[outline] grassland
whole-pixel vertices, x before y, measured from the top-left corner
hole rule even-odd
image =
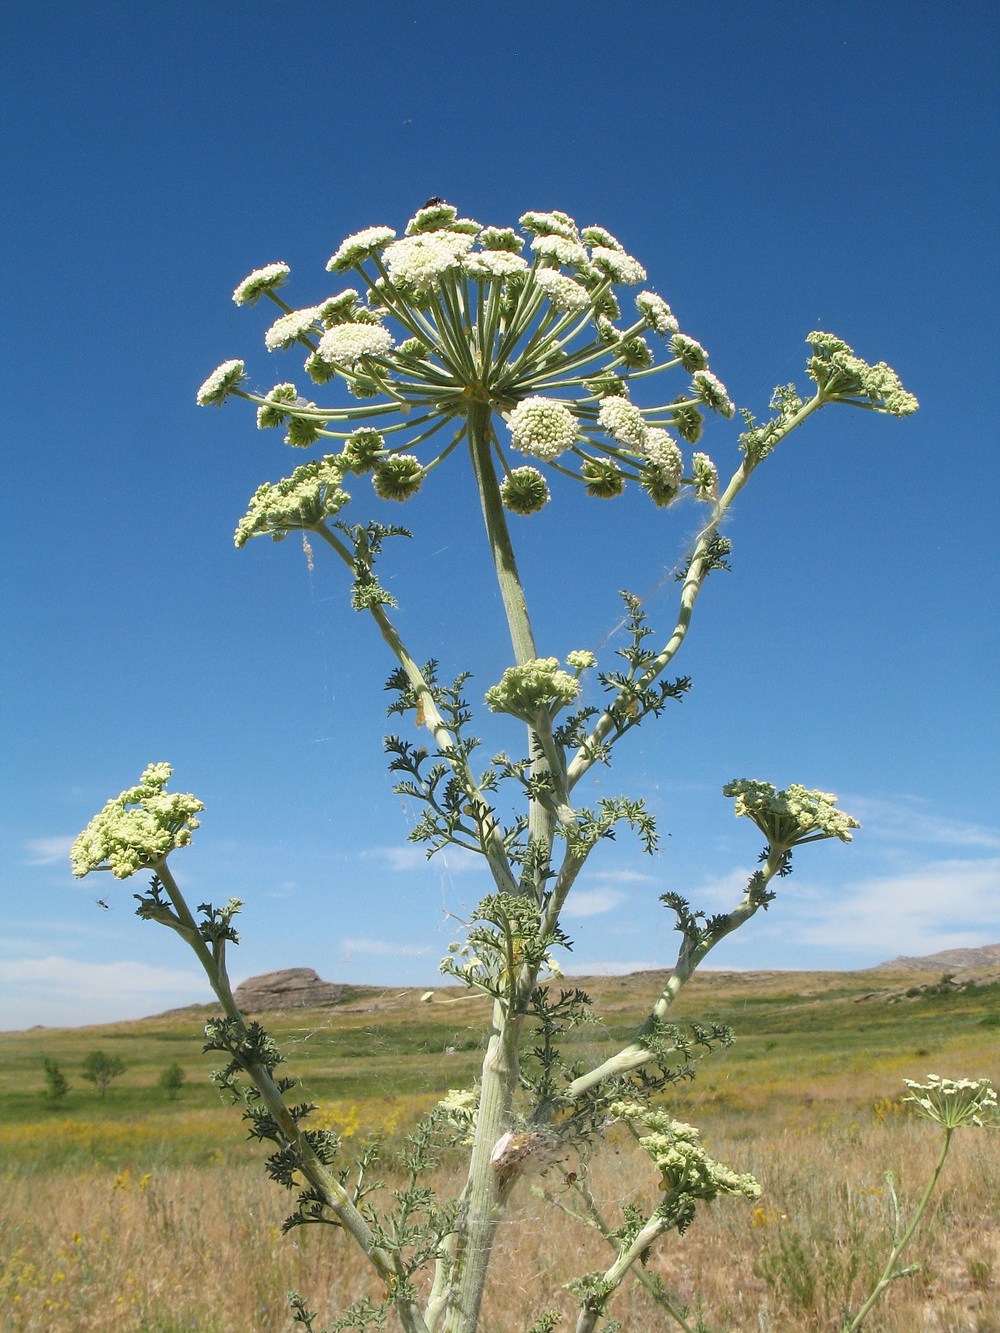
[[[367,1288],[364,1266],[335,1233],[278,1235],[288,1199],[265,1180],[236,1115],[207,1080],[213,1057],[200,1055],[201,1028],[210,1009],[193,1008],[141,1021],[89,1028],[0,1033],[0,1328],[15,1333],[145,1332],[272,1333],[290,1328],[283,1292],[299,1286],[325,1314]],[[900,1104],[901,1079],[927,1073],[1000,1078],[1000,985],[896,998],[929,977],[917,973],[703,973],[677,1005],[677,1016],[732,1023],[738,1043],[704,1061],[694,1082],[677,1087],[669,1101],[677,1116],[702,1126],[713,1155],[757,1174],[766,1188],[759,1209],[728,1201],[705,1211],[685,1239],[671,1241],[651,1262],[682,1300],[700,1301],[712,1330],[837,1330],[841,1303],[856,1298],[884,1254],[888,1200],[882,1172],[892,1168],[903,1202],[912,1203],[931,1168],[937,1137]],[[478,1065],[485,1005],[441,990],[428,1005],[406,991],[372,991],[334,1009],[267,1015],[267,1023],[323,1123],[353,1139],[372,1129],[397,1134],[447,1089],[471,1083]],[[972,1130],[959,1135],[938,1200],[914,1251],[923,1272],[897,1284],[870,1326],[872,1333],[1000,1333],[1000,1164],[994,1135]],[[558,1174],[523,1184],[501,1245],[504,1276],[485,1311],[484,1333],[521,1333],[544,1308],[573,1306],[563,1282],[608,1260],[600,1237],[550,1209],[537,1192],[547,1189],[566,1202]],[[577,1033],[581,1058],[597,1058],[629,1035],[663,975],[648,973],[586,982],[606,1023]],[[595,1190],[611,1215],[623,1199],[652,1200],[652,1181],[634,1156],[613,1144],[595,1166]],[[649,1333],[667,1327],[637,1284],[621,1294],[614,1312],[630,1333]],[[86,1053],[99,1049],[122,1058],[127,1069],[102,1098],[78,1076]],[[41,1096],[45,1058],[57,1060],[71,1084],[63,1104],[53,1107]],[[176,1062],[187,1076],[175,1102],[156,1083],[163,1068]],[[458,1156],[441,1173],[458,1172]]]

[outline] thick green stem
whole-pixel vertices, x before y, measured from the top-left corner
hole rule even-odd
[[[495,1235],[509,1192],[504,1173],[493,1164],[494,1149],[506,1130],[518,1078],[518,1044],[521,1023],[499,1002],[494,1005],[493,1026],[483,1066],[480,1102],[468,1176],[458,1228],[451,1284],[441,1333],[475,1333]]]
[[[491,408],[487,402],[470,404],[468,417],[470,454],[497,579],[507,619],[516,662],[520,666],[538,656],[523,589],[518,572],[492,457],[492,437]]]

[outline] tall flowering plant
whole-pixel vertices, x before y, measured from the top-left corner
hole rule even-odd
[[[776,388],[768,421],[742,413],[741,458],[726,484],[699,443],[706,413],[732,419],[737,413],[702,344],[682,330],[667,301],[646,286],[646,271],[604,227],[579,227],[561,211],[524,213],[519,228],[483,225],[434,200],[412,217],[402,236],[376,225],[347,238],[328,261],[328,271],[355,284],[300,309],[282,299],[290,269],[276,262],[251,273],[233,292],[237,305],[273,304],[280,312],[263,335],[268,350],[304,353],[304,374],[332,400],[319,404],[292,379],[255,392],[242,359],[223,362],[197,391],[202,406],[238,397],[255,404],[258,427],[284,429],[286,445],[317,451],[285,479],[259,487],[236,531],[236,544],[300,531],[323,541],[347,568],[354,608],[371,616],[394,658],[391,713],[407,719],[421,739],[386,738],[396,790],[423,808],[411,836],[433,852],[453,844],[484,857],[493,885],[441,965],[443,973],[493,1004],[480,1079],[474,1088],[453,1090],[409,1138],[401,1159],[407,1181],[388,1206],[342,1169],[335,1135],[306,1127],[310,1107],[288,1102],[293,1082],[275,1075],[281,1056],[259,1023],[245,1021],[234,1003],[225,961],[239,901],[190,910],[168,866],[168,856],[189,841],[202,806],[193,796],[166,792],[170,766],[156,763],[94,819],[73,847],[73,871],[153,872],[138,914],[171,927],[195,949],[225,1012],[207,1025],[208,1045],[229,1057],[217,1079],[243,1103],[254,1134],[276,1144],[269,1170],[299,1198],[288,1224],[333,1223],[353,1235],[382,1281],[382,1301],[359,1300],[332,1327],[378,1327],[392,1309],[406,1333],[471,1333],[477,1326],[498,1225],[517,1182],[534,1171],[559,1170],[615,1253],[611,1266],[577,1281],[578,1333],[596,1329],[630,1271],[682,1328],[690,1325],[663,1284],[637,1262],[663,1234],[686,1231],[700,1205],[725,1194],[756,1198],[758,1183],[707,1157],[696,1130],[669,1115],[669,1087],[693,1072],[693,1061],[732,1038],[728,1029],[670,1022],[671,1003],[711,948],[770,902],[797,845],[834,838],[847,842],[857,824],[824,792],[739,779],[724,789],[765,837],[759,865],[730,911],[708,916],[677,893],[662,896],[681,936],[676,964],[629,1042],[591,1069],[561,1054],[559,1035],[591,1017],[585,992],[553,987],[555,946],[567,944],[560,917],[591,850],[625,824],[654,852],[656,825],[641,800],[609,796],[591,807],[577,801],[577,785],[631,730],[684,696],[690,681],[665,675],[682,644],[707,576],[727,566],[730,544],[720,528],[739,491],[788,434],[831,403],[905,417],[918,405],[885,363],[868,364],[831,333],[810,333],[806,397],[790,384]],[[684,561],[675,624],[658,647],[638,597],[625,593],[627,627],[617,669],[597,673],[603,703],[582,703],[584,680],[598,665],[591,651],[540,657],[506,517],[543,509],[554,472],[579,483],[595,500],[612,500],[633,484],[664,509],[688,491],[704,506],[704,522]],[[462,676],[448,685],[404,643],[376,569],[384,543],[404,529],[375,521],[348,522],[345,511],[365,475],[381,500],[405,502],[440,468],[467,456],[509,628],[512,664],[485,694],[485,707],[518,723],[511,748],[478,767]],[[627,1206],[619,1220],[602,1217],[586,1187],[586,1145],[615,1122],[626,1127],[659,1181],[659,1201],[648,1215]],[[441,1199],[418,1178],[455,1139],[469,1144],[469,1171],[456,1199]],[[634,403],[633,386],[660,374],[670,386],[659,406]],[[310,1330],[316,1316],[295,1296],[294,1319]],[[552,1328],[557,1312],[542,1312],[534,1332]],[[501,804],[509,791],[516,797],[512,817]]]

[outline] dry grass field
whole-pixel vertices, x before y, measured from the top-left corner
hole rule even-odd
[[[182,1333],[275,1333],[292,1328],[284,1295],[296,1286],[324,1318],[371,1287],[364,1263],[332,1228],[304,1228],[280,1235],[288,1198],[265,1178],[235,1116],[208,1083],[197,1039],[202,1013],[189,1012],[104,1028],[0,1034],[0,1328],[15,1333]],[[893,997],[929,977],[869,974],[705,974],[684,998],[685,1013],[732,1022],[739,1035],[736,1047],[712,1057],[670,1101],[678,1117],[700,1125],[712,1156],[757,1175],[765,1190],[758,1206],[726,1199],[702,1211],[687,1236],[662,1243],[648,1263],[714,1333],[839,1333],[844,1305],[857,1306],[888,1252],[886,1169],[908,1210],[931,1171],[939,1141],[934,1127],[914,1119],[900,1100],[902,1076],[1000,1076],[999,987]],[[272,1016],[268,1022],[325,1122],[354,1143],[367,1131],[397,1135],[448,1087],[462,1086],[474,1075],[481,1007],[474,1001],[411,1008],[412,996],[388,992],[360,997],[340,1010]],[[939,1192],[906,1260],[922,1264],[920,1272],[895,1284],[869,1321],[870,1333],[1000,1333],[1000,1154],[995,1133],[959,1131]],[[611,1252],[599,1235],[540,1196],[573,1203],[558,1168],[521,1183],[500,1243],[496,1282],[484,1312],[483,1333],[522,1333],[544,1309],[574,1309],[565,1281],[608,1262]],[[608,1217],[622,1201],[652,1202],[654,1183],[646,1159],[612,1142],[593,1164],[593,1194]],[[612,1040],[628,1030],[659,978],[642,974],[591,983]],[[611,1311],[627,1333],[657,1333],[674,1325],[635,1281],[622,1289]],[[102,1101],[73,1075],[93,1048],[123,1056],[127,1070]],[[47,1107],[39,1096],[45,1057],[59,1059],[71,1085],[63,1107]],[[189,1076],[175,1103],[155,1086],[159,1068],[176,1060]],[[438,1172],[446,1189],[459,1168],[458,1157]]]

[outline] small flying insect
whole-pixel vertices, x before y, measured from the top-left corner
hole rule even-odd
[[[422,207],[424,209],[438,206],[444,203],[443,199],[437,196],[431,196]]]
[[[104,910],[110,910],[110,906],[108,902],[102,898],[95,898],[95,904]]]

